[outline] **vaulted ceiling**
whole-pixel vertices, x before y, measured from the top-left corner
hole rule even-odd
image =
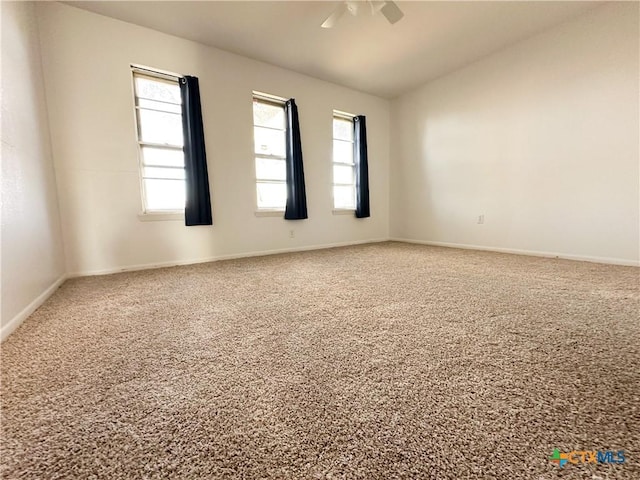
[[[381,14],[372,15],[369,6],[363,1],[358,16],[345,15],[334,29],[324,29],[319,26],[339,2],[311,1],[214,1],[207,2],[122,1],[81,1],[68,3],[77,7],[215,47],[386,98],[392,98],[504,47],[598,6],[601,2],[508,1],[430,2],[396,2],[406,16],[394,25],[389,24]]]

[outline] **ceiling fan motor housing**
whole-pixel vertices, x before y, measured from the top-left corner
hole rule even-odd
[[[369,4],[372,16],[378,12],[382,13],[389,23],[394,24],[400,20],[404,15],[400,9],[393,1],[371,0],[344,0],[338,4],[336,8],[326,20],[321,24],[322,28],[333,28],[338,21],[347,10],[353,16],[357,16],[362,6]]]

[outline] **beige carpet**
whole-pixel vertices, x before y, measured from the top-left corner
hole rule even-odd
[[[639,270],[635,268],[390,243],[386,243],[70,280],[2,345],[2,418],[1,471],[3,478],[72,479],[176,478],[285,479],[463,479],[640,478],[640,371]],[[568,464],[561,469],[548,458],[554,450],[624,450],[625,464]]]

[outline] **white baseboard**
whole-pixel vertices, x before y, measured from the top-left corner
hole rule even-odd
[[[0,343],[4,340],[14,331],[39,307],[58,289],[67,278],[110,274],[124,272],[194,264],[241,258],[326,249],[347,246],[392,241],[441,247],[465,249],[552,258],[628,266],[640,267],[640,261],[629,260],[610,257],[595,257],[551,252],[535,251],[465,244],[419,240],[406,238],[393,237],[306,246],[221,255],[207,258],[163,262],[147,264],[141,264],[117,268],[89,271],[84,271],[61,275],[56,281],[3,327],[0,331]]]
[[[476,250],[511,254],[532,256],[550,258],[555,258],[578,261],[628,266],[640,266],[640,261],[630,260],[611,257],[600,257],[577,255],[561,253],[538,251],[516,249],[455,243],[427,241],[403,238],[390,238],[390,241],[394,241],[417,244],[443,247]]]
[[[6,324],[0,331],[0,342],[2,342],[12,333],[40,306],[61,286],[64,281],[68,278],[66,274],[63,274],[50,286],[26,307]]]
[[[172,261],[142,264],[99,270],[81,271],[68,274],[67,278],[102,275],[133,271],[171,267],[174,266],[187,265],[227,260],[260,256],[316,250],[363,244],[386,242],[389,238],[378,238],[365,240],[342,242],[327,244],[320,244],[305,246],[288,248],[269,250],[256,251],[233,254],[228,254],[202,258],[179,261]]]

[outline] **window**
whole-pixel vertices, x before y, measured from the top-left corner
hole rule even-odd
[[[354,131],[353,116],[346,114],[334,111],[333,120],[333,191],[334,209],[355,210],[356,189],[355,178],[354,147]]]
[[[185,211],[185,171],[183,147],[183,134],[179,77],[141,69],[134,68],[133,72],[136,113],[144,212],[168,212]]]
[[[284,105],[284,100],[254,92],[253,103],[254,133],[254,147],[256,174],[257,206],[259,210],[284,210],[286,206],[287,195],[286,180],[286,141],[285,137],[286,127]]]

